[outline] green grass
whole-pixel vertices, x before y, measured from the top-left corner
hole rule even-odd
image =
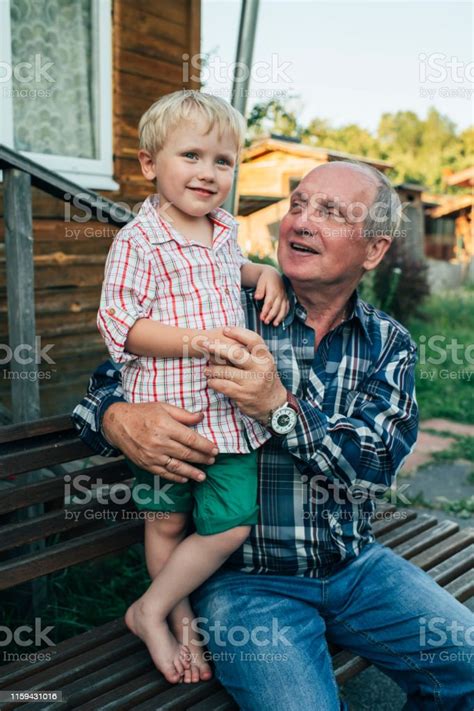
[[[26,612],[29,606],[29,593],[23,588],[14,598],[6,596],[2,601],[2,623],[13,629],[23,624],[32,624],[34,617],[40,617],[44,626],[51,625],[55,626],[49,637],[57,644],[63,640],[123,616],[128,606],[146,590],[150,582],[144,561],[143,546],[138,545],[130,548],[122,554],[97,561],[81,564],[56,573],[50,576],[47,582],[47,592],[45,604],[39,608]],[[24,648],[17,648],[12,642],[7,649],[8,653],[25,652]],[[31,647],[27,651],[38,651],[37,647]]]
[[[456,441],[447,449],[439,452],[435,452],[431,455],[434,461],[454,461],[458,459],[463,459],[469,461],[474,462],[474,437],[470,436],[456,436]]]
[[[473,516],[474,512],[474,495],[470,497],[457,500],[449,500],[448,498],[440,496],[436,497],[436,503],[435,507],[450,513],[454,513],[461,518],[469,518]]]
[[[420,507],[432,510],[441,510],[449,513],[453,513],[461,518],[471,518],[474,513],[474,495],[466,498],[451,500],[443,496],[436,496],[434,500],[427,500],[421,491],[414,496],[411,497],[409,503],[404,505],[407,507],[419,508]]]
[[[405,323],[419,349],[419,359],[416,375],[417,395],[422,420],[437,417],[446,418],[455,421],[474,424],[474,348],[473,344],[474,324],[474,291],[468,289],[431,296],[423,307],[423,318],[412,319]]]

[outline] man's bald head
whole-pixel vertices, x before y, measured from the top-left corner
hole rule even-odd
[[[303,182],[317,172],[322,173],[327,172],[334,176],[340,173],[343,178],[353,180],[360,183],[357,199],[366,205],[367,213],[364,223],[364,236],[368,239],[383,236],[393,238],[397,235],[401,217],[401,203],[398,195],[387,178],[382,172],[368,164],[357,161],[341,160],[320,165],[313,169],[303,178]]]

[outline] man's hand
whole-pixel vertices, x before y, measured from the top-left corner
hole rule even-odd
[[[172,405],[161,403],[113,403],[105,412],[102,422],[102,428],[105,436],[111,445],[121,450],[123,454],[139,466],[170,481],[183,483],[191,479],[201,481],[205,479],[205,473],[191,464],[212,464],[218,451],[216,445],[189,428],[202,420],[203,413],[193,413]]]
[[[210,387],[232,399],[242,412],[266,425],[270,411],[284,404],[287,399],[287,392],[279,378],[274,360],[263,339],[256,333],[247,329],[232,327],[225,330],[225,335],[240,342],[241,346],[210,342],[207,347],[211,357],[210,362],[204,371]]]

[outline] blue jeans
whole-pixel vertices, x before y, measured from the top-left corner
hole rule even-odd
[[[420,569],[376,542],[366,546],[360,556],[332,575],[321,579],[272,575],[253,575],[221,569],[194,593],[192,600],[197,619],[190,637],[206,643],[219,680],[233,696],[242,711],[255,711],[264,708],[274,711],[335,711],[345,707],[340,703],[327,642],[332,642],[371,661],[396,681],[408,695],[405,710],[473,711],[474,707],[474,615]]]

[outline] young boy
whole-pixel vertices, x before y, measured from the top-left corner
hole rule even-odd
[[[246,325],[240,299],[240,286],[256,287],[256,298],[264,300],[261,318],[278,326],[288,309],[283,282],[274,268],[252,263],[243,257],[236,240],[236,221],[219,207],[228,195],[244,137],[245,124],[241,115],[222,99],[196,92],[180,91],[161,98],[148,109],[139,123],[140,143],[139,159],[144,177],[156,181],[156,194],[147,198],[136,218],[116,235],[108,256],[97,323],[113,359],[123,363],[122,380],[126,399],[131,402],[162,401],[205,415],[197,431],[215,443],[215,463],[209,466],[203,483],[171,484],[129,462],[135,474],[134,498],[139,510],[158,512],[144,524],[147,567],[153,581],[147,592],[128,609],[125,620],[130,629],[144,640],[157,667],[170,682],[193,682],[212,677],[199,644],[183,645],[187,625],[193,616],[187,596],[220,567],[227,557],[247,539],[251,525],[257,523],[257,449],[271,436],[259,423],[243,415],[230,400],[205,385],[206,339],[227,341],[224,326]],[[193,512],[196,532],[185,538],[189,512]]]

